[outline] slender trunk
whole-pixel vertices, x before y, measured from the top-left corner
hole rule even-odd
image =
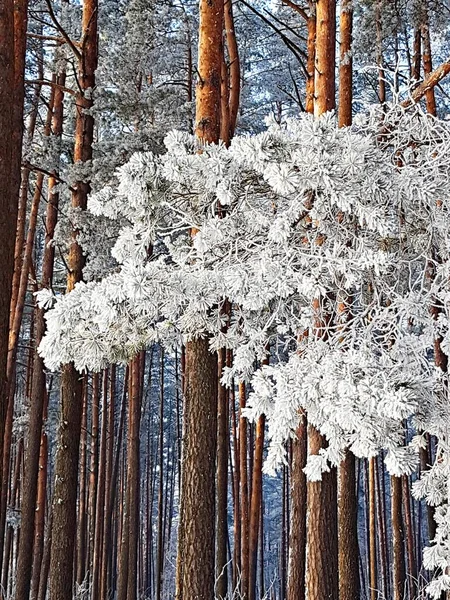
[[[237,432],[236,413],[236,405],[235,388],[234,381],[230,391],[230,410],[232,438],[232,451],[230,447],[230,466],[233,455],[232,475],[233,481],[233,498],[234,502],[233,507],[234,537],[233,574],[233,591],[237,590],[241,572],[241,512],[240,489],[241,476],[240,475],[240,450]],[[228,355],[232,355],[229,350]],[[229,360],[231,366],[231,356]]]
[[[224,19],[226,39],[229,61],[229,128],[230,138],[233,137],[236,127],[240,98],[241,77],[240,68],[240,62],[233,15],[233,4],[232,0],[225,0],[224,13]]]
[[[9,320],[12,280],[14,265],[14,251],[17,211],[17,201],[15,197],[11,177],[13,169],[13,150],[11,142],[13,127],[14,108],[11,99],[11,91],[14,87],[14,0],[4,0],[0,17],[0,130],[2,134],[0,138],[0,215],[2,215],[0,222],[1,250],[0,291],[0,469],[2,464],[3,441],[7,408],[7,396],[6,369],[9,329]]]
[[[88,492],[88,518],[87,533],[88,537],[86,566],[88,576],[87,581],[88,585],[91,581],[93,563],[93,555],[95,535],[96,517],[95,513],[97,500],[98,470],[98,446],[99,424],[100,383],[100,378],[98,373],[94,373],[92,377],[92,391],[91,414],[90,449],[89,483]]]
[[[229,442],[228,419],[228,402],[227,389],[219,383],[218,388],[217,435],[217,508],[216,531],[216,598],[225,598],[227,594],[228,578],[227,561],[228,563],[227,548],[228,526],[228,446]],[[222,349],[218,351],[218,379],[220,380],[223,369],[226,365],[226,350]]]
[[[252,487],[250,505],[249,544],[249,600],[254,600],[256,596],[257,553],[258,547],[258,539],[260,516],[262,493],[262,471],[264,443],[265,415],[261,415],[256,424],[256,431],[252,481]]]
[[[129,552],[127,592],[127,600],[136,600],[138,596],[138,551],[139,529],[140,499],[140,432],[141,398],[140,373],[145,367],[145,352],[143,352],[132,361],[131,382],[131,390],[129,407],[128,454],[128,462],[127,485],[130,503],[128,512],[129,518],[128,524],[129,544]]]
[[[393,477],[391,479],[391,500],[392,522],[393,548],[393,596],[394,600],[404,600],[406,575],[404,551],[404,536],[402,514],[402,482],[401,477]]]
[[[85,576],[86,568],[86,541],[87,529],[86,525],[87,517],[86,504],[87,488],[87,430],[88,394],[88,377],[86,374],[84,388],[82,414],[80,448],[79,473],[79,494],[78,505],[77,528],[76,565],[76,584],[82,586]]]
[[[421,44],[421,29],[417,26],[414,31],[413,48],[413,58],[411,68],[411,77],[417,84],[420,80],[421,64],[422,53]]]
[[[48,439],[47,435],[44,431],[41,436],[38,472],[36,509],[34,543],[32,569],[32,576],[30,592],[30,596],[32,600],[36,600],[38,592],[44,552],[45,538],[45,514],[47,490],[48,462]]]
[[[382,457],[378,457],[375,463],[376,471],[377,514],[379,526],[379,548],[380,566],[382,585],[382,591],[386,599],[389,595],[388,555],[386,519],[386,504],[384,478],[384,466]]]
[[[316,15],[316,4],[313,0],[309,0],[309,12],[307,24],[307,71],[308,75],[306,83],[306,96],[305,109],[307,113],[314,114],[315,85],[315,71],[316,49],[316,36],[317,32]]]
[[[98,473],[98,484],[95,515],[96,520],[94,542],[92,577],[92,599],[98,600],[100,591],[100,576],[102,569],[102,546],[104,523],[106,495],[106,477],[107,435],[109,414],[108,413],[108,369],[105,369],[103,376],[102,411],[102,415],[100,441],[99,466]]]
[[[18,443],[14,472],[12,477],[9,504],[14,510],[19,510],[18,501],[18,496],[23,453],[23,439],[21,438]],[[10,582],[10,574],[11,552],[13,543],[14,529],[10,524],[7,528],[6,533],[4,556],[2,575],[2,589],[7,590]]]
[[[376,2],[375,12],[376,28],[377,59],[378,69],[378,78],[379,100],[380,104],[384,105],[386,101],[386,86],[383,55],[383,36],[381,15],[383,0],[375,0]]]
[[[411,506],[411,495],[410,491],[409,478],[407,475],[402,475],[402,485],[403,501],[406,549],[408,563],[408,567],[409,599],[413,600],[416,598],[417,586],[417,567],[415,555],[414,540],[414,533],[413,520]]]
[[[378,596],[377,573],[377,550],[376,511],[376,489],[375,466],[375,458],[373,457],[369,459],[369,476],[368,480],[369,500],[369,575],[369,580],[370,596],[371,600],[377,600]]]
[[[115,398],[116,374],[116,368],[113,364],[110,368],[110,385],[107,424],[106,450],[105,483],[104,517],[103,524],[101,554],[101,565],[99,577],[99,596],[102,600],[106,600],[107,594],[107,580],[108,564],[110,556],[111,536],[111,520],[109,502],[111,491],[114,454],[114,420]]]
[[[308,482],[307,493],[308,526],[307,539],[307,568],[306,582],[307,596],[309,600],[321,600],[338,598],[338,565],[337,476],[336,469],[332,468],[330,472],[322,474],[322,480]],[[316,25],[315,90],[314,115],[319,116],[325,112],[333,109],[335,105],[335,52],[336,30],[336,0],[319,0],[316,4]],[[326,444],[326,439],[310,424],[308,430],[309,455],[319,454]],[[318,335],[322,335],[319,328],[315,325]]]
[[[160,363],[160,401],[159,424],[159,462],[159,478],[158,501],[158,535],[157,548],[156,571],[156,600],[161,600],[163,569],[163,501],[164,492],[163,463],[164,454],[163,450],[164,438],[164,351],[161,346]]]
[[[356,489],[355,456],[347,449],[344,459],[339,468],[338,499],[339,567],[339,594],[340,600],[352,600],[360,596],[359,557],[357,523],[358,515]],[[340,10],[340,39],[339,90],[339,104],[338,121],[339,127],[351,126],[352,120],[353,76],[352,45],[353,11],[351,0],[342,0]],[[344,321],[348,312],[348,301],[341,303]]]
[[[249,573],[249,503],[248,480],[247,453],[247,433],[248,423],[246,418],[242,416],[242,412],[246,405],[246,390],[244,382],[239,382],[239,402],[240,406],[239,429],[239,441],[241,488],[241,505],[242,509],[241,530],[241,595],[244,600],[248,599]]]
[[[428,13],[425,9],[421,30],[423,46],[423,68],[425,77],[429,76],[433,71],[432,62],[430,32]],[[430,114],[436,116],[437,111],[434,86],[425,92],[425,96],[427,111]]]
[[[66,600],[72,596],[73,560],[76,531],[76,508],[80,435],[81,431],[82,401],[82,384],[80,376],[71,362],[63,367],[61,378],[61,412],[57,443],[52,530],[52,549],[49,575],[52,600]],[[82,18],[82,34],[83,44],[78,66],[78,80],[79,90],[76,95],[76,111],[74,163],[82,163],[92,159],[92,147],[94,136],[94,119],[89,109],[92,107],[92,91],[95,87],[95,74],[98,59],[97,36],[97,0],[84,0]],[[77,241],[78,233],[75,229],[72,236],[68,259],[67,292],[71,291],[77,282],[82,281],[82,270],[85,262],[81,247]],[[74,209],[86,210],[90,184],[83,179],[75,182],[72,194],[72,205]]]
[[[339,468],[338,509],[339,555],[339,600],[352,600],[359,597],[360,593],[359,562],[359,553],[357,527],[358,511],[356,489],[355,456],[348,450]]]
[[[306,519],[307,487],[306,476],[303,471],[307,458],[307,424],[306,415],[302,415],[300,423],[297,429],[296,436],[292,443],[291,488],[291,512],[289,562],[287,596],[287,600],[305,600],[306,549]]]

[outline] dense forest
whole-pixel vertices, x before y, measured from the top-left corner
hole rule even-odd
[[[0,0],[0,599],[5,600],[214,600],[413,600],[450,598],[450,408],[448,392],[448,357],[450,353],[450,102],[450,6],[447,0],[131,0]]]

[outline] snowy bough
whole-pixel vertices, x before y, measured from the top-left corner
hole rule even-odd
[[[375,110],[350,128],[338,129],[331,113],[316,120],[307,115],[257,135],[236,137],[229,148],[219,145],[200,148],[194,137],[175,131],[166,136],[166,154],[139,153],[118,170],[112,185],[91,197],[89,211],[102,219],[93,244],[87,234],[83,240],[89,260],[89,248],[121,224],[112,253],[117,266],[101,280],[80,283],[47,312],[47,332],[39,350],[51,370],[72,360],[78,370],[98,370],[111,363],[124,362],[155,340],[170,348],[197,336],[209,336],[211,351],[224,347],[233,351],[233,365],[223,371],[222,382],[227,385],[240,378],[252,383],[246,416],[252,419],[265,412],[271,441],[265,469],[272,472],[285,457],[285,441],[294,434],[302,410],[307,412],[309,421],[328,438],[328,447],[308,461],[305,472],[312,481],[341,460],[347,447],[358,457],[372,457],[384,448],[388,472],[396,476],[415,470],[426,433],[438,437],[438,457],[416,485],[414,493],[436,506],[437,535],[425,556],[426,567],[439,570],[428,591],[436,599],[442,589],[450,589],[450,533],[449,496],[450,474],[448,439],[450,418],[447,394],[447,374],[434,365],[436,344],[449,353],[450,129],[448,124],[422,114],[418,108],[407,113],[395,106],[385,114]],[[417,432],[413,439],[405,439],[405,423]],[[269,347],[271,354],[270,365],[260,365]],[[227,301],[233,306],[228,318],[222,305]],[[47,306],[51,299],[45,290],[40,298]]]

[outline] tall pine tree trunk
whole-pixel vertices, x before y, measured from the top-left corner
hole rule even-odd
[[[22,515],[21,529],[22,533],[19,545],[16,592],[18,599],[27,600],[30,589],[31,570],[33,559],[33,533],[35,525],[36,494],[37,490],[39,467],[39,447],[46,443],[41,436],[44,407],[46,396],[46,381],[43,360],[36,351],[34,359],[28,432],[25,456],[25,465],[23,495],[21,511]],[[50,177],[48,183],[48,200],[46,214],[46,231],[41,281],[41,288],[49,288],[52,284],[55,249],[52,243],[58,215],[59,194],[54,192],[56,182],[55,177]],[[52,100],[53,110],[51,129],[53,135],[58,139],[62,135],[63,119],[63,90],[56,86]],[[44,310],[36,307],[35,328],[35,343],[37,348],[45,332]],[[65,80],[65,75],[61,73],[56,80],[59,85],[64,86]],[[40,510],[43,518],[44,506],[40,506]]]
[[[307,543],[307,563],[306,586],[308,600],[322,600],[338,598],[338,558],[337,503],[337,478],[336,469],[332,468],[329,473],[323,473],[321,481],[308,482],[307,497],[308,522]],[[335,53],[336,31],[336,0],[319,0],[316,4],[316,45],[315,68],[315,93],[314,114],[318,116],[335,107]],[[316,455],[326,446],[326,439],[310,424],[308,430],[309,455]],[[315,305],[314,310],[320,313],[320,307]],[[316,335],[321,335],[320,330]],[[318,313],[318,319],[322,318]]]
[[[49,577],[52,600],[67,600],[72,597],[73,567],[74,546],[76,531],[76,507],[78,476],[78,466],[82,408],[82,379],[71,362],[63,367],[61,379],[61,408],[60,421],[57,439],[57,451],[55,469],[55,482],[52,515],[52,545]],[[86,162],[92,158],[92,148],[94,133],[94,119],[89,110],[92,106],[92,91],[95,87],[95,74],[98,59],[97,36],[97,21],[98,13],[97,0],[84,0],[82,20],[82,53],[79,57],[78,72],[78,83],[79,89],[76,95],[76,120],[74,162]],[[68,259],[69,272],[67,278],[67,292],[71,291],[77,282],[81,281],[84,258],[81,248],[77,241],[77,231],[74,231],[70,247]],[[72,207],[86,211],[90,185],[85,181],[76,181],[72,195]]]
[[[217,359],[209,350],[209,339],[204,338],[189,341],[186,345],[184,428],[179,538],[177,558],[177,583],[176,600],[210,600],[214,595],[215,567],[215,491],[217,420]],[[196,101],[196,134],[199,139],[211,143],[218,143],[220,134],[221,74],[223,53],[222,42],[224,7],[223,0],[200,0],[198,79]]]

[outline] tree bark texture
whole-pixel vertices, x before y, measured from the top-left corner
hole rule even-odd
[[[215,569],[215,470],[217,414],[217,366],[216,357],[210,353],[208,339],[200,339],[186,343],[185,398],[182,477],[182,512],[180,516],[183,535],[183,552],[178,554],[177,560],[181,562],[182,579],[181,588],[177,590],[183,600],[209,600],[214,597]]]
[[[76,507],[78,476],[78,465],[82,407],[82,383],[80,377],[73,364],[63,366],[61,381],[61,413],[57,444],[57,453],[55,469],[55,488],[53,505],[52,544],[50,567],[50,586],[51,600],[66,600],[72,596],[73,565],[73,552],[76,529]],[[92,92],[95,87],[95,74],[98,58],[97,35],[98,8],[96,0],[83,0],[82,31],[83,45],[78,67],[78,81],[79,89],[76,95],[76,112],[74,162],[86,162],[92,158],[92,148],[94,133],[94,119],[89,110],[92,105]],[[81,247],[77,242],[77,232],[75,229],[70,246],[68,260],[67,292],[71,291],[77,282],[81,281],[84,258]],[[86,211],[90,185],[88,181],[75,181],[72,197],[72,207]]]

